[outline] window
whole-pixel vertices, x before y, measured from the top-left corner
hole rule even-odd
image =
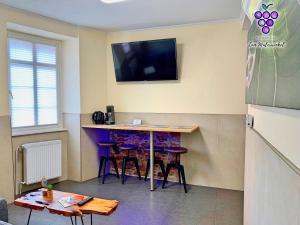
[[[50,127],[59,127],[61,122],[59,102],[58,61],[59,42],[53,40],[36,37],[23,34],[14,33],[10,33],[8,39],[9,69],[10,102],[12,126],[13,129],[32,129]]]

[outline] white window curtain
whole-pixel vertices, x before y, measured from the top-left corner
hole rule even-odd
[[[52,125],[59,125],[60,123],[59,97],[58,60],[59,42],[21,34],[11,33],[10,32],[8,40],[9,64],[9,83],[11,96],[10,101],[12,125],[13,128],[36,127],[42,127]]]

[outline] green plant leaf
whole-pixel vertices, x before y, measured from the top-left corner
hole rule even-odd
[[[262,4],[262,8],[265,10],[269,9],[267,8],[269,7],[265,4]]]
[[[48,185],[47,186],[48,191],[52,191],[54,187],[52,187],[54,186],[50,184]]]

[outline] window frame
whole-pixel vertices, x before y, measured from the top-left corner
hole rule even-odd
[[[61,41],[49,38],[42,37],[24,33],[9,30],[7,37],[7,54],[8,62],[7,60],[8,76],[9,103],[10,115],[11,117],[12,113],[12,106],[11,102],[13,97],[11,90],[11,73],[10,75],[11,68],[11,64],[9,43],[9,39],[12,38],[30,42],[34,44],[34,45],[39,44],[51,45],[56,47],[56,81],[57,103],[57,123],[55,124],[43,125],[39,125],[19,127],[12,127],[12,122],[11,124],[12,132],[12,136],[16,136],[30,134],[41,133],[45,133],[59,131],[63,130],[63,117],[62,113],[61,82],[61,45],[62,45]],[[33,65],[34,75],[34,79],[36,79],[36,72],[37,64],[35,60],[29,65]],[[36,111],[37,100],[36,95],[34,104]],[[37,90],[34,90],[35,94]],[[26,62],[23,63],[26,64]],[[36,89],[36,87],[33,88]],[[35,120],[36,123],[36,117]]]

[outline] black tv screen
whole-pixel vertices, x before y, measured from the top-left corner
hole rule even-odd
[[[177,73],[176,50],[176,39],[164,39],[162,40],[156,40],[124,43],[112,44],[112,48],[115,70],[116,78],[117,82],[130,81],[145,81],[168,80],[178,80]]]

